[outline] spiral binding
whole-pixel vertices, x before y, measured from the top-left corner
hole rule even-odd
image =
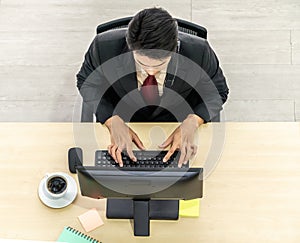
[[[86,240],[90,241],[92,243],[103,243],[99,241],[79,231],[69,226],[66,229],[71,232],[82,238],[84,238]]]

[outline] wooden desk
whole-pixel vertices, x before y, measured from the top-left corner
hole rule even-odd
[[[200,218],[182,218],[178,221],[151,221],[151,236],[147,238],[133,237],[132,227],[129,220],[105,220],[105,200],[97,200],[86,198],[78,195],[74,203],[64,209],[52,209],[45,206],[41,203],[37,195],[37,189],[40,181],[47,172],[63,171],[68,173],[67,158],[67,149],[78,144],[84,148],[84,161],[93,161],[93,144],[88,137],[89,130],[95,131],[99,148],[105,148],[109,139],[109,135],[106,129],[97,124],[45,123],[0,123],[0,138],[0,238],[7,238],[41,240],[56,240],[64,226],[72,226],[83,231],[77,216],[96,206],[106,224],[89,234],[105,243],[136,242],[238,242],[300,242],[300,123],[233,123],[221,124],[226,126],[226,136],[220,160],[215,170],[204,182],[204,197],[201,202]],[[133,128],[145,142],[146,147],[154,147],[175,128],[176,124],[148,124],[144,126],[140,124],[131,124]],[[211,142],[212,132],[218,124],[209,124],[202,127],[199,131],[200,150],[195,161],[201,164],[205,161]],[[152,145],[149,138],[154,140]]]

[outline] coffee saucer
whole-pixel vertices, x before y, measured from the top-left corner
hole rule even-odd
[[[54,173],[57,175],[63,175],[67,180],[67,187],[66,192],[63,196],[59,198],[55,198],[50,195],[45,190],[45,184],[47,179],[46,175],[41,181],[38,188],[38,195],[41,201],[47,206],[53,208],[61,208],[65,207],[69,205],[73,202],[77,195],[77,185],[75,180],[71,176],[67,174],[62,172]]]

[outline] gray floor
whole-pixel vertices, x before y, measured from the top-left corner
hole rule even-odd
[[[98,24],[105,21],[123,16],[132,15],[142,8],[158,5],[164,7],[174,16],[193,21],[206,27],[209,31],[208,39],[218,56],[230,87],[230,100],[225,104],[224,121],[300,121],[300,0],[212,0],[208,1],[192,0],[128,1],[112,0],[108,1],[92,0],[0,0],[0,121],[70,121],[78,119],[80,100],[75,85],[75,75],[83,61],[83,56],[95,33],[95,29]]]

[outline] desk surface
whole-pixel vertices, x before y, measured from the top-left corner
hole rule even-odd
[[[86,199],[79,194],[73,204],[63,209],[50,209],[40,202],[37,195],[38,184],[46,173],[58,171],[68,172],[67,159],[67,149],[76,145],[84,148],[84,161],[92,161],[94,147],[105,148],[109,139],[109,135],[105,128],[97,124],[45,123],[0,123],[0,172],[0,238],[6,238],[40,240],[56,240],[64,226],[71,226],[84,231],[76,217],[94,206],[100,212],[105,224],[89,234],[105,243],[112,242],[184,242],[188,239],[192,242],[300,242],[300,236],[300,123],[241,123],[209,124],[202,126],[197,134],[199,145],[199,151],[193,163],[202,165],[209,156],[213,133],[222,126],[226,140],[218,139],[219,143],[223,144],[220,159],[213,172],[204,181],[204,191],[199,218],[182,218],[178,221],[151,221],[151,236],[147,238],[133,237],[132,227],[129,220],[105,220],[105,200]],[[174,124],[131,124],[132,128],[138,133],[148,148],[155,148],[178,125]],[[91,140],[90,131],[97,135]],[[220,151],[213,151],[218,155]]]

